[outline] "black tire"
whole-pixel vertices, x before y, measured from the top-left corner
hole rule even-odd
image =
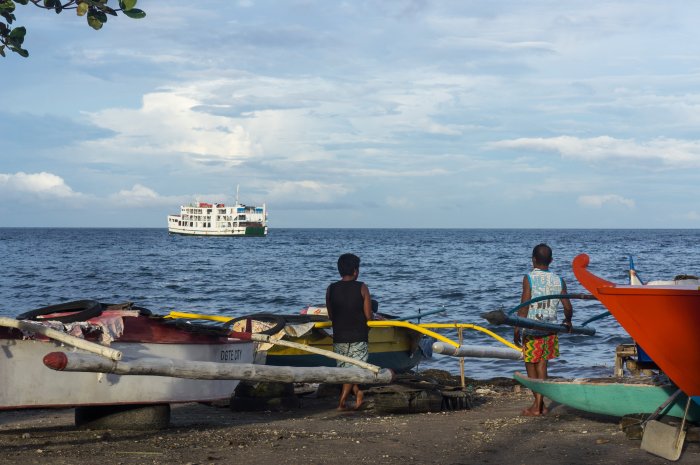
[[[17,316],[17,320],[46,320],[40,316],[56,313],[73,312],[72,314],[53,318],[50,320],[66,323],[85,321],[91,318],[98,316],[102,313],[102,303],[92,300],[79,300],[40,308],[23,313]]]
[[[157,404],[155,405],[115,405],[80,407],[75,408],[75,425],[80,428],[95,430],[109,429],[120,430],[156,430],[168,428],[170,421],[170,404]]]
[[[442,403],[442,397],[439,391],[435,390],[423,390],[417,389],[395,390],[388,389],[375,393],[373,399],[374,411],[382,413],[418,413],[437,412],[441,411]]]
[[[415,389],[436,389],[439,387],[439,383],[435,380],[429,377],[425,377],[420,375],[414,374],[398,374],[393,381],[393,383],[402,386]]]

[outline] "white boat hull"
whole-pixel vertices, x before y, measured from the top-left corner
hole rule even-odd
[[[267,227],[248,227],[244,226],[228,228],[221,228],[217,229],[211,228],[199,228],[187,227],[169,226],[168,231],[171,234],[199,236],[238,236],[242,237],[249,236],[254,237],[266,236],[268,231]]]
[[[98,405],[171,403],[211,401],[229,398],[238,384],[239,380],[199,380],[154,376],[122,376],[113,374],[62,372],[52,370],[43,365],[43,357],[50,352],[60,351],[86,353],[78,349],[74,349],[52,341],[7,339],[0,339],[0,375],[4,381],[0,385],[0,409],[38,408],[43,407],[68,407]],[[219,343],[174,343],[170,344],[115,342],[112,347],[123,352],[123,361],[147,357],[164,357],[176,359],[225,363],[252,363],[254,356],[254,342],[231,340]]]

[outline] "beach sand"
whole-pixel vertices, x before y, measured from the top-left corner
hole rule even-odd
[[[157,431],[80,430],[74,426],[74,414],[72,409],[0,412],[0,447],[3,464],[101,464],[234,464],[261,465],[305,464],[522,464],[533,465],[590,464],[633,465],[670,463],[640,449],[640,440],[629,440],[619,427],[619,419],[589,414],[554,404],[548,416],[537,418],[519,416],[520,411],[531,403],[531,392],[508,383],[484,383],[474,388],[474,402],[471,409],[436,413],[406,414],[381,414],[372,409],[370,396],[365,410],[342,412],[335,410],[335,398],[304,398],[300,408],[282,412],[234,412],[227,407],[193,404],[173,406],[170,428]],[[700,442],[687,442],[679,464],[700,464]]]

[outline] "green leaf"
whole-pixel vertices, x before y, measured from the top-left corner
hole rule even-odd
[[[63,6],[60,1],[57,1],[55,4],[54,8],[56,13],[57,14],[61,13],[62,9],[63,11]]]
[[[46,8],[53,9],[57,0],[44,0],[44,5]]]
[[[91,13],[88,13],[87,17],[87,21],[89,25],[89,26],[96,30],[98,30],[102,28],[103,24],[103,22],[101,21]]]
[[[16,41],[19,40],[19,43],[22,43],[26,34],[26,28],[24,27],[17,27],[13,29],[12,30],[9,35],[9,38]]]
[[[113,16],[118,16],[117,12],[113,9],[107,6],[103,7],[105,12]]]
[[[82,2],[80,3],[79,3],[76,9],[76,12],[78,16],[82,16],[86,14],[88,10],[89,7],[87,3]]]
[[[0,56],[4,57],[6,56],[5,53],[4,49],[5,47],[4,45],[0,45]]]
[[[15,2],[20,4],[22,5],[26,5],[28,4],[28,0],[15,0]]]
[[[106,23],[107,22],[107,18],[106,14],[102,11],[100,11],[98,10],[93,13],[95,17],[101,21],[102,23]]]
[[[127,11],[132,9],[136,6],[137,0],[119,0],[119,3],[120,7],[123,11]]]
[[[132,9],[124,11],[123,10],[123,14],[131,18],[136,19],[140,19],[145,17],[146,13],[142,10],[134,8],[132,8]]]
[[[21,47],[10,45],[9,47],[13,52],[17,53],[21,56],[26,58],[29,55],[27,50],[21,48]]]
[[[8,24],[12,24],[15,19],[16,19],[14,15],[10,13],[2,12],[0,12],[0,16],[2,16],[6,20]]]

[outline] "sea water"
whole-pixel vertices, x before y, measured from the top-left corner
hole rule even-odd
[[[422,321],[472,323],[488,328],[512,341],[512,327],[494,327],[479,316],[484,312],[500,308],[508,310],[519,304],[523,275],[531,270],[531,249],[540,242],[547,242],[555,251],[551,269],[565,278],[570,293],[588,293],[573,277],[571,260],[581,252],[591,256],[590,271],[616,283],[627,283],[630,254],[642,279],[671,279],[678,274],[700,274],[699,258],[691,251],[700,238],[699,230],[624,230],[446,229],[272,229],[266,238],[185,237],[169,235],[166,229],[0,228],[0,255],[2,259],[0,315],[13,316],[35,308],[73,300],[91,299],[113,303],[131,301],[156,313],[176,311],[235,316],[264,312],[296,315],[304,306],[323,303],[327,285],[338,278],[336,263],[339,254],[350,252],[361,257],[360,280],[366,283],[381,312],[400,316],[441,309],[445,312],[427,317]],[[590,323],[597,331],[595,336],[561,335],[560,342],[561,357],[550,364],[550,374],[571,377],[600,376],[612,374],[616,345],[632,341],[612,317]],[[510,375],[523,367],[522,362],[485,359],[465,359],[466,376],[479,379]],[[574,326],[606,310],[596,301],[574,300]],[[458,360],[436,354],[418,368],[438,368],[458,373]],[[464,333],[465,343],[504,346],[479,332],[468,330]],[[456,339],[455,331],[443,333]]]

